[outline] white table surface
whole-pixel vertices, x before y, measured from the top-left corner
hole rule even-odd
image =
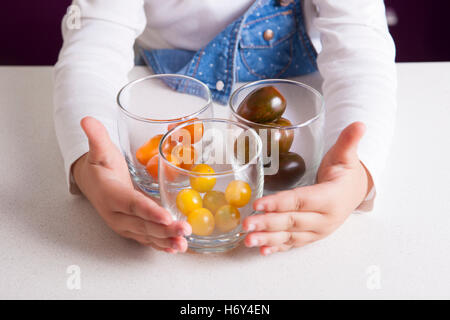
[[[62,161],[53,132],[51,67],[0,67],[0,298],[105,298],[204,299],[247,298],[256,299],[353,298],[450,298],[450,63],[399,64],[399,108],[396,135],[389,163],[384,175],[373,213],[352,216],[340,229],[325,240],[290,252],[261,257],[256,250],[242,247],[225,254],[206,255],[188,254],[171,255],[154,251],[119,237],[106,226],[84,198],[70,195],[66,188]],[[81,290],[69,290],[66,284],[68,278],[67,267],[75,264],[81,269]],[[144,69],[135,69],[132,78],[145,73]]]

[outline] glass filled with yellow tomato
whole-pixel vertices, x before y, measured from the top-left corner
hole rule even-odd
[[[213,117],[211,94],[207,86],[203,83],[193,78],[181,75],[173,75],[159,74],[144,77],[131,82],[124,86],[120,91],[117,97],[117,102],[119,107],[118,126],[118,137],[114,137],[118,142],[126,160],[132,179],[139,188],[151,196],[159,197],[159,190],[158,171],[160,159],[159,154],[159,147],[164,134],[179,124],[195,119],[209,118]],[[190,164],[180,163],[180,159],[185,153],[195,158],[195,150],[174,140],[172,143],[164,146],[164,151],[171,154],[174,149],[174,157],[169,160],[182,166],[188,168]],[[192,144],[201,139],[203,134],[203,127],[199,125],[189,125],[185,129],[190,135]]]
[[[221,252],[236,247],[245,235],[242,229],[242,222],[245,217],[255,213],[253,206],[254,200],[262,196],[263,188],[263,167],[261,155],[262,143],[256,131],[241,123],[223,119],[200,119],[183,123],[173,128],[162,137],[159,152],[160,161],[159,166],[159,181],[161,201],[163,206],[170,211],[175,220],[185,220],[192,226],[192,234],[187,238],[190,249],[199,252]],[[204,129],[201,139],[191,139],[191,127],[197,125]],[[247,146],[250,151],[243,155],[239,154],[241,149],[245,152],[241,145]],[[171,149],[167,146],[177,145]]]

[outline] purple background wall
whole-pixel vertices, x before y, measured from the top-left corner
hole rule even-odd
[[[58,52],[62,42],[60,31],[61,20],[71,0],[9,0],[2,3],[0,13],[0,65],[53,65],[56,61]],[[394,9],[398,18],[398,24],[390,28],[397,45],[397,61],[450,61],[450,46],[449,42],[450,30],[448,19],[450,12],[450,0],[385,0],[386,6]]]

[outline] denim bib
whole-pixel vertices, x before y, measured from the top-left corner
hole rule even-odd
[[[187,75],[195,78],[205,83],[210,89],[214,100],[219,103],[226,104],[232,91],[235,81],[243,82],[271,78],[281,78],[292,77],[307,74],[317,70],[316,60],[317,54],[307,34],[303,16],[301,0],[294,0],[286,5],[286,0],[257,0],[242,16],[229,25],[209,43],[203,48],[196,52],[187,50],[171,49],[143,50],[142,55],[146,63],[152,68],[155,73],[170,73]],[[189,86],[178,86],[178,90],[189,92]]]

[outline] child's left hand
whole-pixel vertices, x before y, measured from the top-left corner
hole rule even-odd
[[[260,253],[264,255],[288,250],[294,247],[300,247],[323,238],[335,231],[358,206],[365,198],[372,187],[373,183],[369,173],[359,159],[357,153],[357,146],[364,133],[365,127],[361,122],[355,122],[343,130],[334,146],[328,151],[321,163],[317,176],[317,184],[286,191],[264,197],[255,201],[254,209],[266,213],[247,217],[243,223],[244,230],[251,232],[246,236],[245,244],[250,247],[260,247]]]

